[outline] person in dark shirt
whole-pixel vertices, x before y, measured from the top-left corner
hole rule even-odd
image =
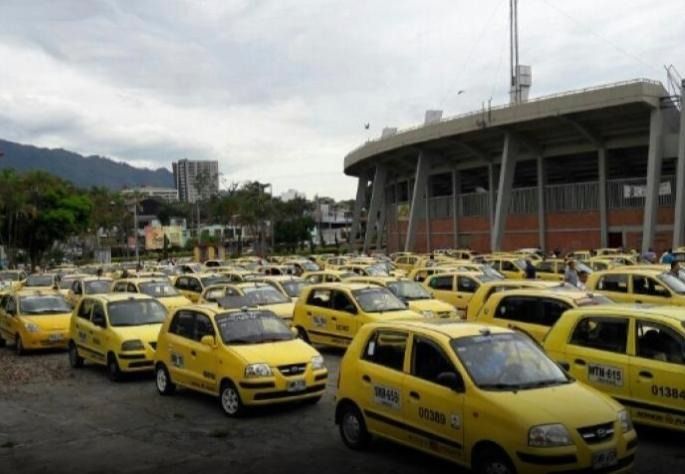
[[[530,259],[526,259],[525,262],[525,271],[526,279],[536,279],[536,270],[532,263]]]

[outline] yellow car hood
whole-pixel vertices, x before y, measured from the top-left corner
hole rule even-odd
[[[185,296],[180,295],[178,296],[173,296],[158,298],[158,300],[166,309],[170,311],[179,307],[192,304],[192,302]]]
[[[281,303],[269,305],[261,305],[258,307],[272,311],[281,318],[288,319],[292,319],[294,312],[294,307],[295,305],[291,302],[287,302],[285,303]]]
[[[284,341],[260,344],[240,345],[233,345],[229,346],[231,351],[235,353],[247,363],[265,363],[273,367],[292,364],[310,362],[311,358],[320,354],[315,349],[300,339],[295,338],[289,341]]]
[[[409,309],[420,312],[423,311],[432,311],[436,313],[441,312],[448,312],[453,313],[455,308],[451,305],[442,301],[434,299],[426,299],[424,300],[418,300],[408,301]]]
[[[423,319],[422,315],[412,310],[407,310],[395,311],[391,311],[382,313],[378,312],[372,313],[367,313],[369,317],[373,318],[373,319],[378,321],[399,320],[410,320]]]
[[[35,324],[43,331],[53,331],[68,330],[70,323],[71,313],[63,313],[65,314],[45,315],[26,315],[20,316],[20,319],[25,322],[29,322]]]
[[[122,341],[138,339],[144,342],[156,342],[161,328],[163,324],[153,324],[137,326],[111,327],[112,331],[120,337]]]

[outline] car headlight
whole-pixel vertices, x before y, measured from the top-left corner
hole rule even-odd
[[[263,363],[259,363],[253,364],[248,365],[245,369],[245,377],[267,377],[272,375],[272,371],[268,365]]]
[[[550,424],[548,425],[541,425],[533,427],[529,430],[529,446],[534,447],[550,447],[567,446],[572,444],[568,430],[561,424]]]
[[[424,318],[433,318],[435,317],[435,313],[433,311],[429,310],[420,311]]]
[[[312,357],[311,361],[312,367],[313,370],[317,370],[324,369],[325,367],[324,363],[324,359],[321,355],[317,355],[317,356]]]
[[[122,343],[121,348],[122,351],[130,351],[143,350],[144,348],[142,341],[138,340],[130,340]]]
[[[25,322],[24,324],[27,331],[31,333],[35,333],[40,331],[40,327],[34,323],[29,322]]]
[[[623,434],[633,430],[633,426],[631,418],[627,410],[621,410],[618,414],[618,421],[621,427]]]

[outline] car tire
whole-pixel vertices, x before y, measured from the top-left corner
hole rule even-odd
[[[299,326],[297,327],[298,337],[308,344],[312,345],[311,344],[309,337],[305,329]]]
[[[109,379],[114,382],[119,382],[122,378],[122,373],[119,366],[115,355],[110,353],[107,358],[107,370]]]
[[[22,339],[18,334],[15,338],[15,352],[17,356],[22,356],[26,354],[26,351],[23,345]]]
[[[500,449],[494,447],[492,448],[487,448],[477,455],[474,464],[473,469],[476,474],[516,474],[516,470],[508,456]]]
[[[343,443],[349,448],[353,450],[362,450],[368,447],[371,438],[366,426],[364,418],[358,408],[351,403],[347,403],[342,408],[340,416],[339,430]]]
[[[6,346],[6,342],[4,338],[0,335],[0,348],[2,348]]]
[[[235,385],[230,381],[224,381],[221,385],[219,400],[222,409],[225,414],[230,417],[239,417],[243,415],[246,409],[241,400],[239,392]]]
[[[171,380],[170,376],[168,371],[164,365],[160,363],[157,366],[155,374],[156,387],[160,395],[165,396],[173,394],[175,392],[176,386]]]
[[[70,342],[68,351],[69,361],[71,368],[76,369],[83,367],[84,360],[78,353],[77,347],[74,342]]]

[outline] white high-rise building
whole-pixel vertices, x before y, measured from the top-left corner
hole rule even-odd
[[[213,195],[217,194],[219,189],[219,178],[218,161],[194,161],[183,159],[173,163],[173,171],[176,188],[178,192],[179,199],[184,202],[194,203],[199,199],[207,199]]]

